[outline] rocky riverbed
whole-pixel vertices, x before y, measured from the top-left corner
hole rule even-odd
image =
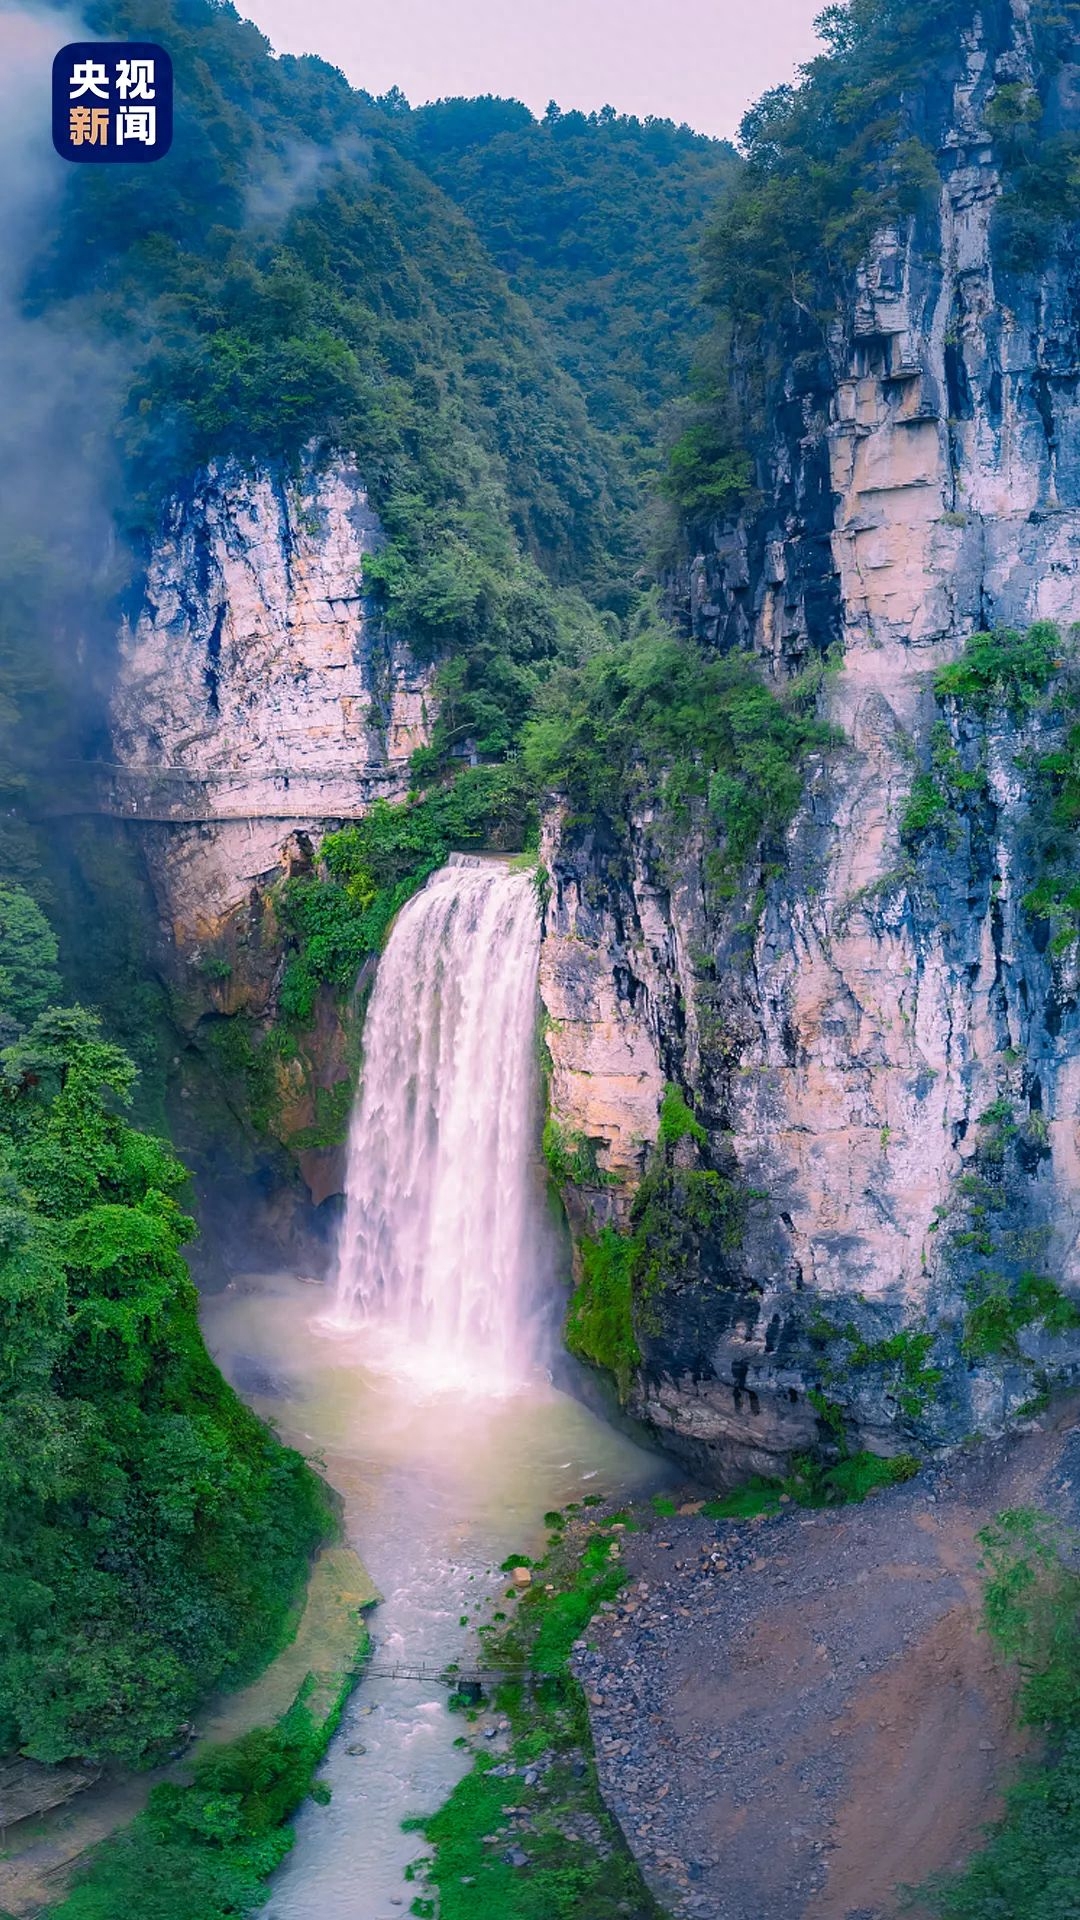
[[[602,1789],[658,1898],[681,1920],[894,1920],[906,1886],[963,1863],[1024,1746],[1012,1717],[1013,1682],[980,1627],[979,1529],[1004,1507],[1035,1503],[1080,1519],[1080,1431],[1075,1403],[1024,1436],[959,1453],[908,1484],[854,1507],[810,1512],[795,1508],[752,1521],[710,1521],[695,1499],[625,1538],[624,1556],[633,1584],[597,1617],[574,1659],[588,1696]]]

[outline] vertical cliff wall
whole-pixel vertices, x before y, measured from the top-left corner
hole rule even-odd
[[[987,118],[1001,87],[1035,85],[1026,8],[1019,1],[975,16],[959,40],[952,76],[930,81],[919,111],[942,178],[935,211],[879,233],[827,338],[789,365],[771,402],[755,508],[719,527],[671,587],[674,612],[706,647],[751,647],[775,681],[833,649],[824,702],[844,741],[814,761],[779,876],[752,875],[736,913],[710,905],[703,834],[692,824],[676,850],[647,813],[614,837],[551,820],[549,860],[554,883],[543,966],[556,1113],[593,1140],[598,1166],[621,1177],[645,1167],[665,1078],[692,1090],[711,1142],[760,1193],[739,1251],[696,1274],[674,1267],[640,1319],[634,1404],[677,1445],[715,1470],[765,1463],[820,1432],[822,1381],[860,1434],[883,1446],[903,1427],[935,1440],[998,1421],[1028,1396],[1039,1364],[1072,1364],[1066,1336],[976,1365],[959,1344],[973,1269],[957,1256],[956,1208],[995,1153],[997,1224],[1066,1290],[1080,1288],[1076,967],[1070,951],[1055,957],[1021,901],[1032,882],[1029,763],[1061,737],[1060,715],[969,715],[934,700],[932,677],[979,627],[1080,620],[1080,473],[1077,468],[1080,275],[1071,238],[1036,273],[1010,274],[998,256],[994,215],[1003,185]],[[971,776],[966,798],[937,838],[902,833],[913,776],[944,750]],[[915,1395],[865,1352],[902,1327],[931,1331],[939,1383]],[[1080,125],[1079,69],[1065,66],[1050,83],[1056,125]],[[827,1328],[859,1327],[862,1362],[836,1377]],[[1004,1147],[985,1116],[1007,1109],[1012,1130]],[[611,1191],[596,1187],[593,1220],[611,1217]]]
[[[112,708],[113,753],[121,773],[115,793],[117,808],[138,823],[162,913],[181,952],[220,937],[231,916],[296,856],[296,839],[363,812],[377,796],[399,799],[405,790],[409,755],[427,739],[430,680],[373,619],[362,590],[362,559],[380,545],[379,523],[351,458],[307,464],[295,477],[219,465],[197,480],[188,497],[171,502],[147,568],[142,605],[121,636],[121,662]]]
[[[286,953],[274,895],[277,882],[313,870],[324,833],[367,812],[375,800],[404,798],[410,754],[429,739],[431,677],[384,628],[363,594],[362,561],[382,544],[379,523],[352,458],[309,459],[290,473],[220,462],[169,503],[148,559],[139,603],[122,629],[111,713],[112,768],[96,770],[93,806],[126,822],[127,839],[148,874],[159,922],[154,958],[178,1035],[170,1072],[173,1134],[218,1190],[224,1162],[282,1190],[280,1239],[293,1231],[287,1167],[267,1135],[290,1147],[316,1204],[341,1187],[344,1130],[355,1067],[355,1042],[334,992],[320,990],[310,1018],[283,1046],[270,1045]]]

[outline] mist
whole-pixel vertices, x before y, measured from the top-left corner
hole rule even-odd
[[[51,68],[55,52],[69,41],[92,37],[77,14],[59,8],[0,8],[0,164],[4,185],[0,263],[0,471],[3,481],[0,515],[0,587],[5,597],[4,651],[20,659],[19,680],[35,672],[51,680],[56,709],[49,732],[95,725],[111,631],[110,602],[131,568],[115,537],[115,515],[121,480],[114,433],[131,370],[121,346],[92,336],[76,303],[34,311],[28,299],[28,284],[47,237],[61,234],[62,203],[71,186],[71,165],[56,155],[51,143]],[[14,741],[17,758],[26,743]]]

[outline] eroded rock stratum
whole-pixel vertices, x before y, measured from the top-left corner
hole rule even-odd
[[[933,698],[932,680],[976,629],[1080,620],[1080,446],[1076,382],[1080,274],[1067,241],[1037,274],[1011,275],[998,255],[993,216],[1002,185],[986,115],[998,89],[1033,78],[1025,8],[988,9],[962,40],[953,76],[929,81],[915,112],[943,177],[936,211],[879,233],[824,342],[810,333],[773,390],[754,506],[721,525],[669,585],[674,614],[706,647],[752,647],[777,685],[831,653],[824,700],[844,744],[814,758],[778,873],[755,873],[734,908],[709,897],[706,838],[692,826],[677,838],[645,808],[624,833],[554,814],[548,826],[553,888],[543,974],[556,1113],[621,1183],[583,1196],[595,1223],[610,1219],[648,1163],[664,1081],[690,1089],[713,1156],[759,1192],[741,1248],[667,1275],[637,1318],[641,1356],[630,1403],[695,1463],[715,1471],[768,1466],[822,1432],[815,1385],[875,1447],[995,1426],[1031,1394],[1033,1376],[1076,1359],[1076,1337],[1021,1334],[1013,1351],[973,1361],[961,1331],[972,1292],[1026,1261],[1070,1292],[1079,1286],[1077,978],[1021,903],[1032,884],[1032,761],[1060,739],[1060,718],[966,714]],[[937,838],[902,832],[912,780],[937,751],[955,754],[979,789]],[[864,1353],[901,1329],[932,1332],[935,1385],[907,1394],[899,1368]],[[1077,69],[1063,67],[1052,83],[1058,124],[1077,124]],[[989,1171],[991,1227],[971,1226],[972,1192]],[[830,1327],[860,1333],[831,1360]]]

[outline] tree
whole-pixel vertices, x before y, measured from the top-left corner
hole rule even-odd
[[[31,1022],[61,991],[57,965],[58,951],[56,937],[38,905],[23,888],[0,885],[0,1039],[12,1039],[17,1031]]]

